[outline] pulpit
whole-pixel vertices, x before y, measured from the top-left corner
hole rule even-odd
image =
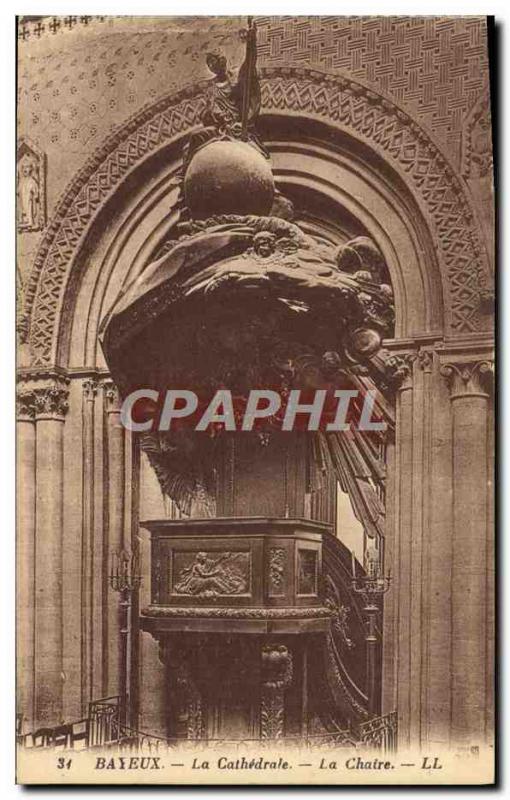
[[[369,539],[374,587],[378,590],[384,549],[383,438],[363,430],[348,431],[351,417],[331,434],[323,419],[313,426],[302,424],[310,394],[335,396],[339,389],[361,400],[370,392],[378,419],[390,419],[389,404],[375,386],[388,387],[393,377],[382,356],[381,341],[393,330],[393,296],[386,263],[374,241],[362,235],[339,246],[311,234],[296,224],[275,185],[269,157],[254,128],[257,113],[254,29],[247,38],[249,72],[254,82],[252,100],[236,111],[236,91],[229,92],[221,61],[210,62],[218,72],[203,126],[185,146],[177,225],[139,275],[123,288],[101,326],[101,344],[113,379],[126,402],[148,389],[153,405],[138,406],[140,445],[179,518],[144,522],[151,535],[151,603],[141,613],[141,627],[157,639],[165,672],[168,738],[249,739],[336,735],[366,721],[380,709],[380,640],[376,607],[367,637],[364,595],[353,591],[353,580],[365,573],[334,534],[337,483],[347,492]],[[220,413],[202,427],[178,418],[160,426],[156,411],[167,391],[181,388],[194,397],[197,410],[225,389],[235,400],[228,426]],[[236,418],[244,415],[252,389],[275,391],[283,403],[247,429]],[[282,408],[298,392],[300,423],[282,427]],[[231,120],[225,127],[225,107]]]
[[[183,521],[164,520],[143,522],[151,535],[151,605],[142,611],[141,626],[158,639],[168,686],[168,737],[250,739],[300,736],[307,731],[308,664],[316,636],[323,636],[330,629],[332,612],[322,601],[322,533],[328,528],[323,523],[297,519],[233,517]]]

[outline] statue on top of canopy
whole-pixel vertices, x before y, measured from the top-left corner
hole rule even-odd
[[[247,30],[242,32],[246,41],[246,50],[245,59],[237,74],[228,68],[226,56],[218,51],[206,54],[206,61],[208,68],[214,76],[210,81],[205,96],[206,107],[201,117],[204,128],[191,135],[184,152],[184,167],[188,164],[192,156],[200,147],[214,139],[235,139],[247,142],[268,158],[267,151],[257,136],[254,127],[261,105],[261,91],[256,66],[257,53],[256,44],[256,25],[249,16]]]

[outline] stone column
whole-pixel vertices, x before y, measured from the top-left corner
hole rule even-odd
[[[121,403],[118,391],[111,381],[106,381],[104,385],[105,406],[107,418],[107,462],[108,520],[107,549],[108,555],[124,547],[125,464],[125,432],[120,420]],[[120,666],[119,662],[120,656],[119,617],[118,595],[109,588],[108,601],[108,619],[107,632],[108,652],[103,655],[107,662],[107,682],[109,694],[118,694],[119,688]]]
[[[94,519],[95,515],[94,488],[95,459],[94,408],[98,383],[89,378],[83,382],[82,437],[83,462],[82,466],[83,504],[81,562],[81,697],[82,713],[85,713],[89,702],[93,700],[92,693],[94,661],[94,634],[99,635],[93,629],[94,597]]]
[[[429,411],[429,423],[425,433],[427,441],[423,472],[426,483],[424,489],[423,587],[421,708],[422,746],[430,748],[430,752],[450,747],[451,691],[450,683],[451,661],[451,542],[453,523],[452,499],[451,414],[448,389],[441,374],[439,358],[435,353],[431,369],[424,368],[424,381],[429,382],[430,390],[428,397]]]
[[[410,591],[409,610],[410,646],[409,743],[418,747],[425,745],[427,725],[427,670],[430,627],[432,623],[430,615],[430,518],[432,433],[432,389],[434,354],[430,350],[420,349],[415,362],[414,377],[412,423],[412,462],[411,466],[412,498],[412,520],[409,534],[410,542]]]
[[[63,490],[64,467],[63,460],[63,441],[64,419],[68,405],[68,379],[56,374],[35,385],[36,433],[36,527],[35,550],[35,613],[34,640],[35,726],[52,726],[62,722],[63,677],[62,618],[63,601],[62,592]]]
[[[16,574],[16,631],[17,685],[16,713],[23,716],[23,731],[33,731],[34,693],[34,616],[35,520],[35,398],[33,390],[21,384],[17,392],[17,484],[16,497],[17,501]]]
[[[443,364],[441,371],[449,383],[452,409],[453,507],[451,607],[452,621],[451,696],[451,736],[453,744],[480,745],[485,741],[487,708],[487,655],[488,639],[494,635],[487,628],[487,592],[491,578],[487,568],[489,554],[493,544],[488,522],[489,494],[492,490],[489,478],[488,427],[488,418],[492,365],[488,360],[460,359]]]
[[[389,357],[387,363],[388,377],[396,388],[395,446],[391,456],[392,474],[389,478],[392,494],[387,500],[391,507],[388,522],[392,521],[392,530],[386,525],[386,569],[391,568],[392,580],[391,587],[385,599],[383,649],[383,708],[385,712],[398,710],[399,744],[404,747],[411,743],[411,707],[413,688],[413,677],[411,669],[412,647],[412,618],[411,611],[412,583],[413,463],[413,367],[416,357],[416,353],[403,353]]]

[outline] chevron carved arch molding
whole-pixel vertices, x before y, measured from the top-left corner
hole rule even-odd
[[[446,327],[452,333],[460,334],[485,330],[488,324],[481,310],[481,298],[490,287],[490,274],[482,237],[466,188],[431,137],[408,115],[391,102],[352,80],[316,71],[286,68],[262,69],[262,113],[293,113],[312,116],[348,131],[376,149],[401,173],[426,214],[431,230],[435,233],[440,257],[446,306]],[[170,140],[199,124],[204,104],[204,89],[208,82],[204,81],[146,107],[111,135],[74,178],[60,202],[39,248],[26,289],[21,328],[29,339],[34,365],[53,364],[55,359],[61,305],[67,277],[83,236],[107,199],[128,173],[148,155]]]

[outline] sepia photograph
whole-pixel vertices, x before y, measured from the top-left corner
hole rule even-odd
[[[16,781],[21,784],[492,786],[495,780],[495,267],[494,120],[495,20],[484,15],[256,15],[188,15],[22,16],[16,17],[16,709],[15,713]]]

